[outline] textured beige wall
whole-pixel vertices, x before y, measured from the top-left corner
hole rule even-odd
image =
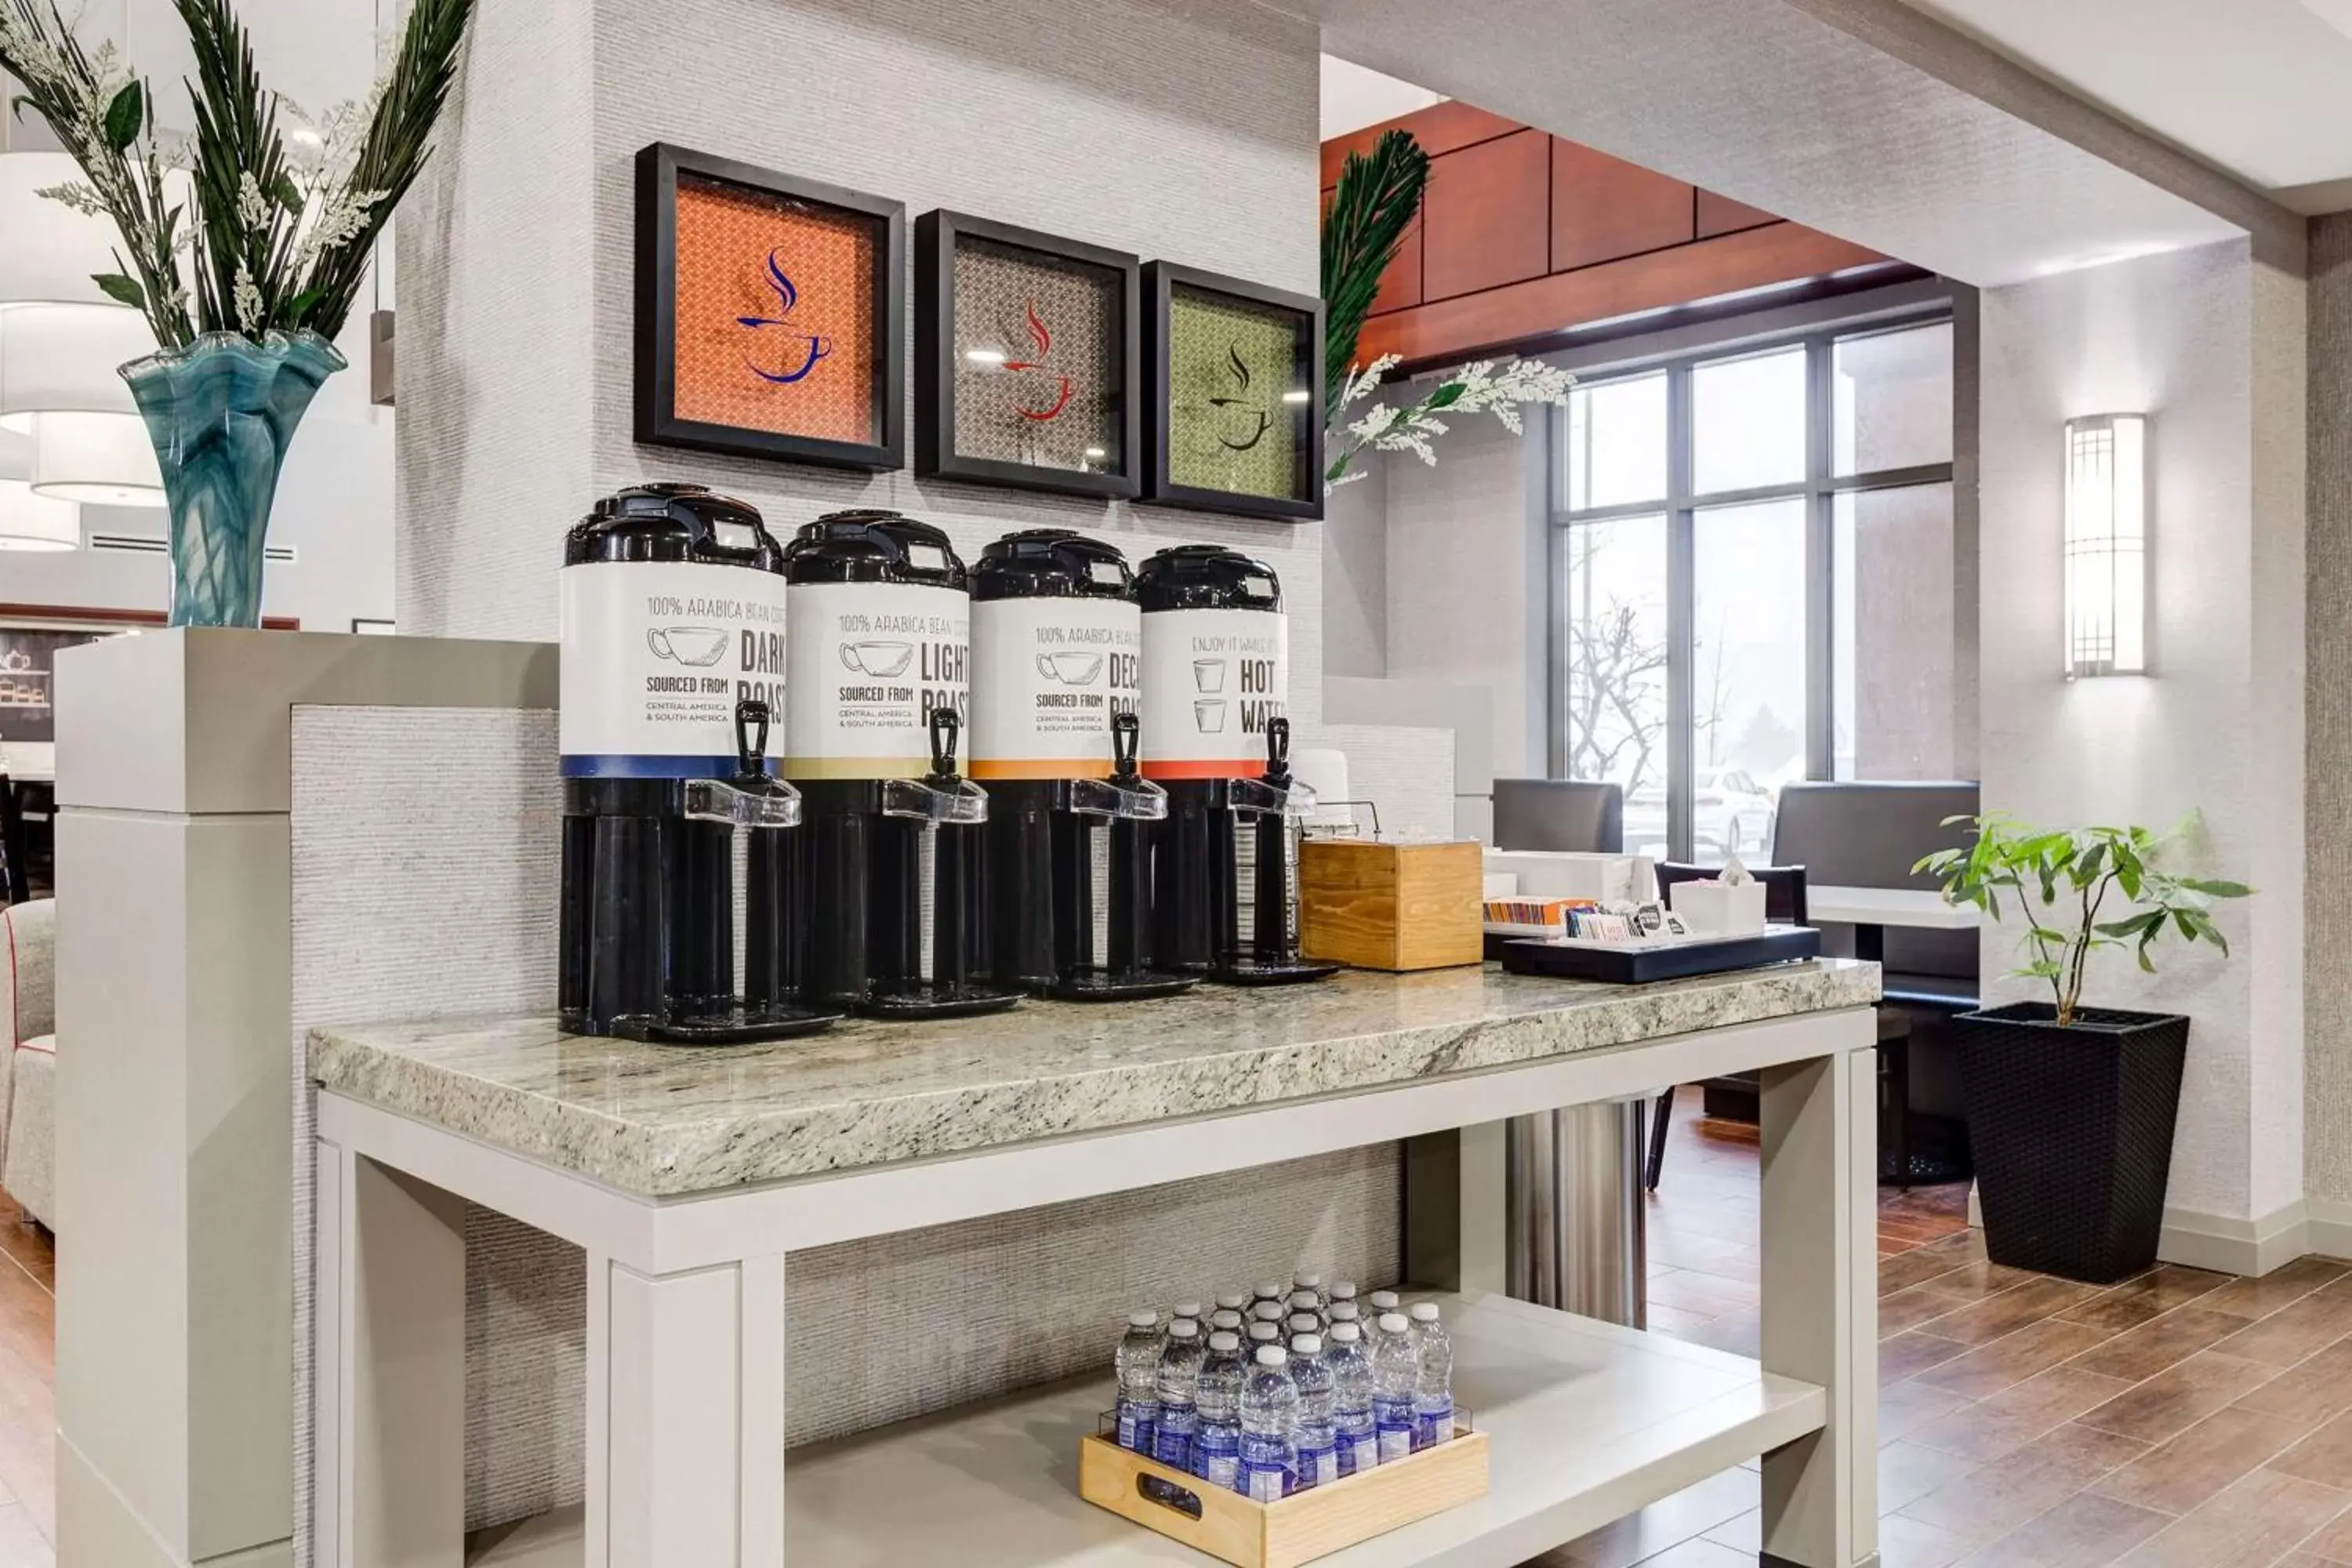
[[[1306,720],[1320,711],[1322,527],[1032,495],[891,474],[867,476],[636,446],[631,438],[633,155],[657,139],[903,200],[909,218],[942,206],[1311,293],[1318,289],[1318,58],[1315,28],[1234,0],[1162,7],[1137,0],[1007,0],[986,5],[903,0],[701,0],[673,5],[583,0],[551,23],[538,5],[485,5],[447,144],[402,212],[399,240],[404,294],[398,514],[400,624],[417,634],[553,639],[561,535],[599,494],[641,479],[697,479],[752,501],[780,535],[826,510],[887,505],[942,525],[966,554],[1013,529],[1056,524],[1102,534],[1137,558],[1177,542],[1226,542],[1264,556],[1280,575],[1293,616],[1292,708]]]
[[[1981,702],[1983,805],[2054,825],[2121,820],[2164,827],[2192,809],[2203,813],[2205,835],[2186,859],[2263,888],[2262,897],[2221,910],[2233,956],[2172,946],[2151,979],[2117,953],[2094,964],[2088,1000],[2108,1005],[2186,1012],[2194,1021],[2168,1201],[2171,1209],[2241,1222],[2270,1217],[2300,1197],[2303,1130],[2304,819],[2302,652],[2304,510],[2301,480],[2302,284],[2255,261],[2241,241],[2071,272],[1981,295]],[[2151,416],[2151,675],[2068,682],[2061,679],[2062,427],[2071,416],[2137,411]],[[1997,977],[2014,963],[2015,929],[1990,926],[1984,935],[1984,973]],[[2001,1001],[2030,994],[2016,981],[1988,979],[1986,991]]]
[[[2306,1036],[2304,1170],[2312,1203],[2352,1204],[2352,973],[2344,956],[2352,951],[2352,906],[2343,892],[2352,882],[2352,213],[2312,221],[2308,301],[2306,738],[2307,813],[2315,828],[2307,862],[2305,999]]]

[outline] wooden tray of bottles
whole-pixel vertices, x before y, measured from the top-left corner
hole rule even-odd
[[[1396,1461],[1265,1505],[1129,1450],[1099,1435],[1082,1438],[1079,1474],[1081,1497],[1138,1524],[1240,1568],[1292,1568],[1487,1494],[1489,1484],[1487,1436],[1456,1421],[1454,1437]]]

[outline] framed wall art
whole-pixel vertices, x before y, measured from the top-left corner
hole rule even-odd
[[[1148,447],[1143,498],[1147,501],[1265,518],[1319,519],[1323,514],[1323,310],[1321,300],[1157,260],[1144,268]]]
[[[635,434],[643,442],[867,470],[894,469],[903,465],[905,216],[903,204],[657,142],[636,155],[636,206]]]
[[[946,211],[933,211],[917,220],[917,473],[1079,496],[1129,498],[1139,494],[1141,439],[1139,266],[1131,255]]]

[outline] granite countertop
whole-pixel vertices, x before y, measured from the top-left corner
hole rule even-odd
[[[1877,965],[1825,959],[1758,971],[1632,988],[1462,968],[1400,975],[1349,971],[1318,984],[1261,989],[1209,986],[1165,1000],[1108,1005],[1032,1003],[994,1017],[923,1024],[844,1023],[824,1034],[767,1046],[687,1048],[561,1035],[551,1016],[448,1018],[314,1029],[310,1074],[323,1087],[519,1152],[635,1194],[667,1196],[1234,1109],[1515,1064],[1727,1025],[1870,1004],[1880,994]]]

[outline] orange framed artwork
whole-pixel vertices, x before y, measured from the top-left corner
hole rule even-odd
[[[900,203],[657,142],[640,151],[636,167],[635,436],[643,442],[870,470],[903,466],[905,219]]]

